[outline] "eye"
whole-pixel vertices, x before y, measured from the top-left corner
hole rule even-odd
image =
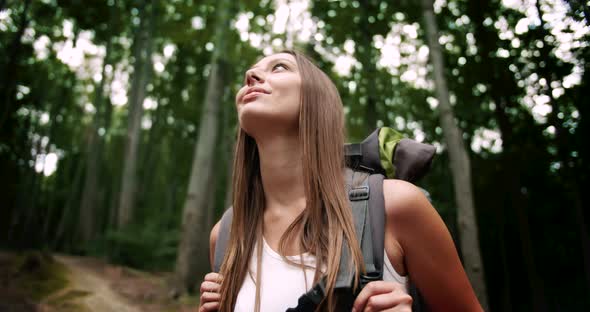
[[[274,71],[278,68],[288,69],[288,67],[283,63],[279,63],[275,64],[272,68],[273,72]]]

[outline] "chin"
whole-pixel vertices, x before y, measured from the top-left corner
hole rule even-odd
[[[289,132],[298,129],[298,116],[286,116],[285,114],[281,114],[263,109],[259,109],[254,107],[247,107],[243,106],[238,113],[239,126],[249,135],[254,138],[270,134],[271,133],[280,133]]]

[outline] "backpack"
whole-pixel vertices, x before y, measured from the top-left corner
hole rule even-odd
[[[371,281],[382,280],[383,275],[384,229],[385,213],[383,191],[383,181],[385,177],[399,179],[414,183],[428,171],[435,153],[435,147],[408,139],[393,129],[384,127],[377,129],[363,141],[359,143],[345,145],[346,173],[346,186],[352,211],[355,230],[363,256],[366,273],[360,275],[360,287],[353,291],[354,270],[348,270],[350,258],[347,247],[342,249],[339,269],[334,290],[337,299],[338,311],[350,311],[355,298],[363,287]],[[214,253],[214,271],[219,273],[229,239],[233,214],[231,206],[221,218],[220,227]],[[314,311],[325,296],[325,280],[321,279],[310,291],[300,297],[296,307],[287,309],[288,312],[299,311]],[[429,311],[422,298],[410,279],[408,290],[413,299],[412,311]]]

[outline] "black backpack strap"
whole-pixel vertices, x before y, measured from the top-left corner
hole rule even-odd
[[[355,233],[363,255],[366,273],[360,275],[360,287],[357,292],[369,282],[382,279],[384,218],[383,193],[382,187],[383,176],[378,174],[372,175],[363,171],[357,171],[346,168],[346,185],[354,223]],[[334,289],[335,294],[340,295],[338,304],[339,310],[350,310],[357,294],[351,293],[354,277],[356,272],[351,265],[351,259],[348,247],[348,242],[343,242],[339,268]],[[324,298],[326,292],[325,276],[309,291],[300,297],[296,307],[287,309],[288,312],[305,311],[313,311]]]
[[[385,208],[383,192],[383,184],[384,176],[379,174],[373,174],[369,176],[368,181],[371,192],[368,202],[372,239],[372,247],[375,266],[376,270],[383,272],[384,248],[385,222]]]
[[[219,272],[223,261],[229,239],[232,220],[233,220],[233,208],[229,207],[223,215],[220,222],[220,226],[215,247],[213,264],[214,272]]]
[[[349,200],[351,207],[358,241],[360,245],[363,256],[365,266],[366,274],[361,275],[361,286],[375,280],[381,280],[383,275],[384,212],[383,187],[382,189],[383,176],[379,174],[375,174],[371,175],[365,172],[355,171],[351,169],[347,169],[347,185],[349,189]],[[345,262],[348,266],[349,255],[343,251],[341,258],[341,268]],[[350,287],[351,278],[348,281],[348,287]]]
[[[363,252],[363,256],[367,270],[374,271],[375,267],[373,263],[373,253],[372,249],[364,251],[364,247],[371,243],[370,239],[364,239],[364,236],[370,231],[370,227],[368,215],[368,202],[370,190],[368,183],[369,174],[352,170],[347,168],[346,171],[346,184],[348,191],[349,198],[356,236]],[[354,279],[355,272],[351,266],[350,255],[347,244],[349,243],[344,241],[340,258],[340,264],[335,285],[335,289],[343,288],[344,289],[350,288]]]

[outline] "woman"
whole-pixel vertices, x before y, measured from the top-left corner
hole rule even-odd
[[[234,166],[233,220],[230,239],[220,273],[208,273],[201,285],[200,311],[283,311],[297,304],[297,299],[321,278],[326,275],[327,294],[321,305],[322,310],[335,311],[336,298],[333,292],[343,241],[352,242],[346,245],[356,272],[363,272],[363,260],[356,238],[344,183],[344,116],[341,100],[336,88],[329,78],[306,57],[297,52],[287,51],[263,58],[246,72],[243,87],[237,92],[236,101],[239,127]],[[400,180],[385,180],[383,186],[386,215],[385,237],[384,280],[369,283],[355,299],[353,311],[410,311],[412,299],[407,293],[406,282],[408,273],[433,311],[482,311],[462,267],[449,233],[440,217],[420,190],[411,184]],[[220,223],[211,230],[210,251],[214,251]]]

